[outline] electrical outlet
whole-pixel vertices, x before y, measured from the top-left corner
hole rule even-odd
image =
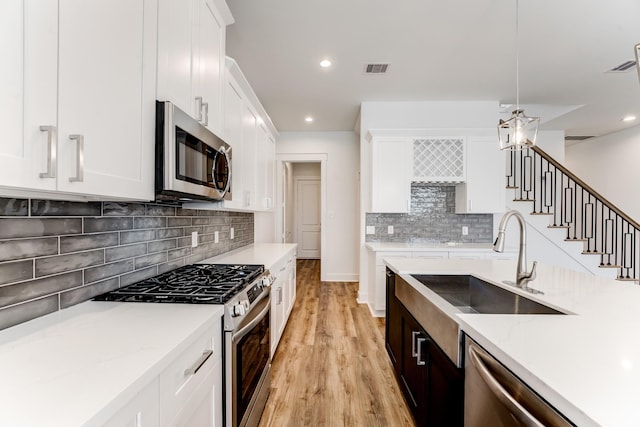
[[[462,226],[462,235],[464,236],[468,235],[468,226]]]
[[[389,225],[387,229],[387,233],[390,235],[394,234],[394,229],[393,225]]]
[[[375,226],[366,226],[366,234],[370,235],[375,234]]]
[[[234,239],[234,229],[232,226],[230,229],[230,239]]]
[[[198,233],[197,231],[193,231],[191,234],[192,241],[191,242],[191,246],[193,247],[197,247],[198,245]]]
[[[219,243],[219,233],[220,232],[216,231],[214,233],[214,243]]]

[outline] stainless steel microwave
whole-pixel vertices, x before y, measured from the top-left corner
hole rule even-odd
[[[203,200],[231,200],[230,186],[231,182],[231,147],[221,139],[197,121],[168,101],[156,101],[156,169],[155,173],[156,199],[160,201]]]

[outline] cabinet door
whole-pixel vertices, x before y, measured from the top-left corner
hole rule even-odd
[[[400,366],[401,387],[418,426],[426,425],[428,406],[428,398],[427,394],[429,377],[428,374],[428,337],[421,327],[404,308],[401,322],[402,350]]]
[[[242,124],[242,183],[243,187],[242,202],[242,207],[252,209],[256,207],[258,202],[256,199],[256,170],[255,166],[257,158],[256,148],[257,134],[257,115],[251,106],[246,101],[243,105]]]
[[[203,123],[211,130],[216,133],[221,132],[222,77],[224,62],[224,41],[225,25],[217,14],[214,6],[210,0],[196,0],[195,8],[197,12],[193,18],[198,20],[197,27],[197,35],[193,38],[198,42],[193,47],[193,55],[198,58],[194,76],[192,97],[201,97],[206,107],[203,112]]]
[[[456,213],[488,213],[503,212],[505,208],[505,153],[498,149],[495,137],[477,137],[469,136],[466,147],[467,153],[466,182],[456,186]]]
[[[271,336],[270,340],[271,348],[271,356],[273,357],[279,343],[284,326],[284,314],[283,291],[283,279],[279,276],[271,287],[271,312],[270,316],[271,324]]]
[[[386,347],[392,363],[397,373],[400,374],[400,358],[402,354],[402,305],[395,295],[395,281],[396,275],[390,269],[386,269],[386,308],[385,331],[385,339]]]
[[[372,187],[371,212],[382,213],[406,213],[410,211],[411,188],[412,164],[412,154],[410,140],[400,138],[396,139],[372,139]]]
[[[159,100],[170,101],[182,110],[195,117],[195,100],[191,98],[192,68],[192,42],[194,6],[193,0],[160,0],[158,14],[158,64],[157,71],[158,75],[157,96]]]
[[[223,400],[222,395],[223,391],[222,384],[222,363],[221,359],[216,359],[212,364],[211,368],[207,370],[207,375],[194,393],[194,398],[186,405],[182,408],[180,413],[170,425],[177,427],[190,427],[194,426],[203,427],[223,427],[222,404]]]
[[[54,190],[56,185],[55,177],[49,178],[39,176],[47,172],[48,146],[50,136],[55,139],[55,134],[45,130],[41,130],[41,126],[57,127],[57,50],[58,14],[56,2],[36,2],[21,0],[2,0],[0,4],[0,25],[4,34],[0,39],[0,55],[3,63],[0,69],[0,123],[2,129],[2,138],[0,138],[0,186],[35,189]]]
[[[429,401],[428,406],[428,421],[427,425],[434,426],[442,426],[463,427],[464,401],[464,377],[463,370],[456,367],[439,347],[434,343],[429,343],[428,348],[429,387],[427,393]]]
[[[153,199],[153,170],[150,165],[153,152],[155,109],[155,66],[157,3],[150,0],[59,0],[59,94],[58,103],[59,125],[59,169],[58,190],[91,195]]]
[[[265,210],[263,209],[268,209],[268,204],[266,198],[266,174],[267,176],[266,164],[267,150],[269,142],[268,135],[268,131],[264,124],[260,123],[257,127],[256,148],[257,153],[256,162],[256,201],[258,209]]]
[[[155,379],[135,396],[111,418],[102,427],[154,427],[160,425],[159,414],[158,385],[158,380]]]
[[[238,208],[243,207],[242,203],[243,187],[243,177],[244,157],[242,141],[243,119],[243,97],[241,91],[232,77],[228,75],[225,84],[224,132],[225,138],[232,148],[231,185],[232,197],[232,201],[225,201],[225,206]]]

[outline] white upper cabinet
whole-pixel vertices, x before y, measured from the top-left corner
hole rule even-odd
[[[3,30],[3,35],[0,39],[0,55],[4,64],[0,67],[0,121],[3,135],[0,139],[0,186],[49,190],[56,190],[56,180],[41,178],[40,174],[55,174],[57,163],[53,162],[52,169],[47,170],[47,163],[48,144],[53,143],[55,149],[57,122],[57,40],[58,26],[56,2],[44,2],[38,3],[21,0],[2,0],[0,4],[0,25]]]
[[[506,189],[505,168],[506,162],[505,153],[499,149],[497,136],[491,135],[469,136],[467,140],[467,178],[465,183],[456,185],[456,213],[496,213],[505,211],[505,201]]]
[[[124,199],[149,200],[153,198],[153,165],[148,158],[153,157],[157,2],[152,0],[67,0],[39,3],[21,0],[11,0],[1,4],[3,27],[10,29],[12,37],[4,37],[0,49],[4,57],[10,58],[2,68],[0,91],[12,101],[3,103],[3,121],[8,119],[10,136],[0,142],[0,175],[3,194],[45,197]]]
[[[159,0],[158,63],[158,78],[157,95],[160,100],[169,100],[215,133],[222,133],[222,110],[224,85],[225,27],[234,21],[224,0]]]
[[[273,202],[275,175],[275,136],[277,132],[252,89],[250,85],[233,59],[227,57],[223,113],[224,113],[223,136],[232,147],[232,200],[224,202],[225,208],[254,211],[267,211],[273,209]]]
[[[370,212],[383,213],[408,213],[410,209],[411,198],[412,158],[412,139],[404,137],[380,136],[370,133],[371,153],[372,162],[371,167],[372,179]]]

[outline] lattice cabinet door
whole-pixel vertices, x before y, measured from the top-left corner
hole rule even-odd
[[[413,181],[418,182],[449,182],[456,183],[465,181],[466,177],[466,137],[448,137],[436,138],[430,137],[428,138],[413,138]]]

